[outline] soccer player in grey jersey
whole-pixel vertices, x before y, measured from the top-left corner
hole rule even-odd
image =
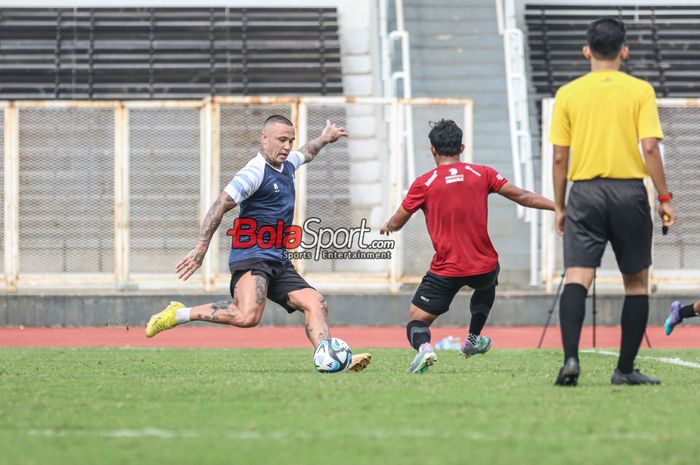
[[[267,298],[282,306],[290,313],[298,310],[304,313],[306,334],[313,347],[331,336],[326,320],[328,308],[325,299],[298,274],[280,246],[270,247],[271,234],[262,231],[278,231],[280,221],[284,229],[292,225],[295,199],[294,174],[298,167],[313,160],[324,146],[348,135],[345,129],[328,121],[320,136],[304,145],[299,151],[292,151],[296,131],[291,121],[281,115],[272,115],[263,124],[260,153],[238,172],[210,208],[200,229],[198,245],[177,264],[176,271],[180,279],[186,280],[201,266],[211,240],[225,213],[240,205],[239,221],[245,221],[249,229],[240,238],[239,247],[232,247],[228,263],[232,274],[230,289],[232,300],[189,307],[174,301],[164,310],[152,316],[146,327],[146,337],[152,337],[160,332],[190,321],[205,321],[242,327],[254,327],[261,321]],[[370,354],[355,354],[348,371],[361,371],[370,363]]]

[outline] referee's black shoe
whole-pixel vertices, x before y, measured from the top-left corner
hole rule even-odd
[[[647,384],[656,385],[661,384],[660,380],[654,377],[642,374],[639,370],[635,369],[630,374],[624,374],[617,368],[616,368],[611,378],[611,383],[617,385],[636,385]]]
[[[567,386],[576,386],[580,372],[580,366],[578,360],[574,357],[569,357],[566,361],[564,365],[560,370],[554,385]]]

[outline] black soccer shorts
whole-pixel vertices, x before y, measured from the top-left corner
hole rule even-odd
[[[233,298],[235,286],[239,279],[245,274],[250,271],[253,276],[261,276],[266,280],[268,285],[266,297],[286,309],[288,313],[292,313],[297,310],[288,305],[288,293],[307,288],[315,289],[307,283],[298,273],[291,262],[288,260],[271,260],[247,259],[230,264],[230,268],[232,275],[230,285],[230,293]]]
[[[476,290],[484,290],[498,285],[498,277],[500,270],[500,263],[496,267],[493,271],[484,274],[461,277],[451,277],[441,276],[428,272],[423,278],[412,300],[413,305],[428,313],[438,316],[447,312],[457,292],[464,286],[468,286]]]

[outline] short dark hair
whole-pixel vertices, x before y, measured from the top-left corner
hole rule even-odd
[[[280,123],[292,127],[294,126],[292,122],[287,118],[281,115],[275,114],[276,115],[269,116],[265,121],[263,125],[263,127],[267,126],[268,124],[275,123]]]
[[[625,35],[626,33],[624,23],[620,20],[610,17],[597,19],[590,24],[586,34],[588,44],[595,58],[605,60],[614,60],[620,52],[625,41]]]
[[[442,119],[436,123],[431,122],[429,123],[432,127],[429,136],[431,144],[439,155],[450,156],[460,155],[461,151],[463,132],[453,120],[448,120]]]

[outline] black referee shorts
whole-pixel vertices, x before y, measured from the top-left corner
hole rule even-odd
[[[596,268],[600,266],[607,242],[610,241],[620,270],[625,275],[635,274],[651,265],[652,221],[647,191],[642,180],[632,179],[613,179],[598,178],[591,180],[574,182],[570,192],[567,204],[564,238],[564,267],[581,267]]]
[[[290,260],[278,260],[247,259],[228,264],[232,275],[230,283],[230,293],[233,298],[235,286],[239,279],[245,274],[250,271],[252,275],[262,276],[267,282],[267,298],[286,309],[288,313],[292,313],[297,310],[288,305],[288,294],[294,291],[312,287],[298,274]]]

